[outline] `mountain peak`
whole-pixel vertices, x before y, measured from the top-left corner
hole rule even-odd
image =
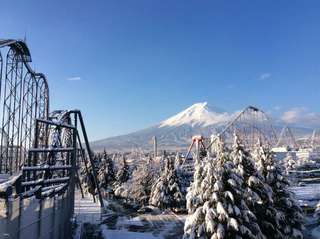
[[[159,128],[163,127],[168,126],[168,127],[185,125],[191,125],[192,127],[197,126],[209,126],[209,125],[226,123],[230,119],[230,115],[226,112],[214,107],[209,106],[207,102],[203,102],[201,103],[196,103],[174,116],[173,116],[166,120],[161,122]]]

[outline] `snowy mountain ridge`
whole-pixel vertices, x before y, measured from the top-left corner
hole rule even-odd
[[[107,138],[92,142],[92,149],[98,151],[106,150],[114,152],[123,151],[131,151],[138,148],[146,150],[152,150],[153,147],[151,139],[156,136],[158,140],[158,148],[164,150],[173,150],[186,149],[190,144],[192,136],[201,134],[205,137],[209,137],[212,135],[222,131],[227,124],[238,115],[240,111],[230,112],[230,113],[215,107],[210,106],[206,101],[201,103],[196,103],[175,115],[153,126],[128,134]],[[301,136],[310,135],[310,129],[295,127],[291,130],[295,130],[297,134]],[[274,125],[276,130],[280,132],[284,124],[280,122]]]
[[[199,126],[203,126],[203,127],[211,125],[219,125],[224,124],[231,120],[233,115],[219,109],[209,106],[207,102],[199,103],[194,104],[188,108],[164,121],[160,122],[159,128],[166,127],[171,127],[185,125],[191,125],[192,127]]]

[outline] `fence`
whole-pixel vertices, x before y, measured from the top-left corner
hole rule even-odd
[[[46,198],[38,198],[35,196],[28,198],[20,198],[22,197],[4,199],[0,199],[0,239],[6,239],[17,238],[22,239],[26,238],[30,239],[32,238],[57,239],[70,238],[72,227],[72,223],[69,216],[73,214],[73,202],[70,198],[71,190],[65,190],[63,193],[54,195]]]

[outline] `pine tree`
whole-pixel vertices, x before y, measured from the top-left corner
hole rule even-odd
[[[177,174],[180,187],[180,190],[184,198],[186,197],[187,189],[190,185],[191,178],[190,177],[190,176],[182,166],[183,164],[183,160],[180,156],[178,152],[175,157],[175,169]]]
[[[195,210],[204,203],[202,196],[202,190],[201,185],[204,178],[204,168],[205,164],[204,160],[195,160],[194,168],[195,168],[194,174],[193,177],[193,181],[190,186],[187,190],[187,193],[186,197],[187,203],[186,207],[187,207],[189,213],[194,213]]]
[[[233,147],[231,155],[232,155],[232,159],[236,167],[235,170],[243,177],[244,181],[243,187],[245,192],[246,203],[250,209],[255,215],[262,232],[266,236],[271,235],[275,238],[282,238],[282,234],[278,229],[278,224],[276,218],[277,211],[274,207],[272,198],[273,196],[272,188],[266,183],[263,177],[259,171],[258,171],[250,154],[244,147],[237,136],[235,134]],[[264,161],[261,161],[258,166],[258,168],[263,167]]]
[[[130,176],[129,167],[126,160],[125,156],[123,154],[122,161],[122,165],[120,169],[117,174],[117,180],[119,184],[125,183],[127,180],[128,182],[128,180]]]
[[[156,177],[156,175],[152,162],[153,161],[149,159],[147,164],[145,165],[139,165],[136,170],[133,171],[130,192],[130,197],[136,202],[142,205],[146,205],[148,202],[150,197],[152,185],[153,185]]]
[[[176,208],[182,206],[184,202],[184,199],[180,189],[180,185],[176,170],[175,171],[174,163],[173,159],[167,157],[165,161],[165,166],[159,178],[152,187],[151,192],[149,203],[154,206],[161,208]]]
[[[99,182],[102,187],[106,188],[112,184],[114,182],[115,178],[114,164],[112,159],[107,155],[106,151],[104,151],[102,155],[101,155],[97,157],[102,158],[100,165],[102,165],[99,167],[98,176]]]
[[[280,231],[281,238],[303,238],[302,233],[303,226],[302,223],[303,216],[302,215],[302,211],[298,204],[294,198],[292,193],[288,191],[288,187],[289,183],[285,176],[282,173],[280,166],[275,163],[273,153],[266,148],[263,147],[259,141],[256,151],[256,160],[260,166],[259,169],[266,181],[271,187],[273,192],[273,200],[274,206],[277,211],[275,216],[278,233],[278,236]]]
[[[112,182],[114,181],[116,176],[115,174],[115,170],[114,163],[113,159],[108,156],[106,152],[107,151],[104,151],[103,156],[103,158],[105,162],[106,168],[105,166],[105,171],[107,178],[107,182]]]
[[[194,180],[189,189],[187,197],[187,207],[190,215],[186,218],[184,239],[203,238],[221,239],[224,238],[264,238],[257,223],[255,216],[248,207],[243,197],[244,193],[242,189],[243,178],[233,170],[234,166],[229,159],[229,154],[222,141],[219,138],[215,146],[215,153],[216,157],[213,159],[208,157],[202,162],[196,162],[196,168]]]

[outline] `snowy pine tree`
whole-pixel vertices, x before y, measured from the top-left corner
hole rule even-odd
[[[126,160],[125,156],[123,155],[122,159],[122,163],[121,167],[118,172],[116,177],[119,184],[121,184],[127,181],[128,181],[128,180],[130,176],[129,167]]]
[[[277,211],[275,216],[277,228],[277,234],[282,236],[278,238],[303,238],[302,233],[303,226],[302,225],[302,211],[298,204],[294,198],[292,193],[288,191],[288,187],[289,183],[285,176],[282,173],[280,166],[275,163],[273,153],[266,148],[263,147],[259,141],[255,154],[256,162],[260,165],[259,168],[260,171],[264,177],[267,184],[272,188],[273,194],[273,203],[274,207]]]
[[[111,182],[115,180],[116,177],[115,172],[115,168],[113,159],[109,157],[105,151],[104,150],[103,158],[105,161],[106,166],[105,170],[107,177],[107,182]]]
[[[102,159],[100,165],[101,165],[98,172],[98,178],[99,182],[102,187],[106,188],[114,182],[115,178],[114,162],[113,161],[107,154],[106,151],[104,151],[102,156],[99,156],[103,158]]]
[[[184,198],[181,192],[180,187],[178,176],[176,171],[174,167],[174,160],[167,157],[165,163],[164,169],[163,169],[159,178],[152,187],[151,192],[149,203],[154,206],[161,208],[174,208],[181,207],[184,203]]]
[[[193,213],[198,207],[199,206],[203,205],[204,202],[202,196],[202,190],[201,185],[204,178],[204,160],[196,160],[194,166],[195,169],[193,177],[193,181],[190,186],[187,190],[188,191],[186,197],[187,203],[186,207],[187,207],[189,213]]]
[[[153,185],[157,174],[156,173],[152,163],[153,161],[149,159],[149,161],[146,165],[144,164],[139,165],[136,170],[133,171],[130,192],[130,197],[136,202],[141,205],[146,205],[148,202],[150,197],[152,185]]]
[[[184,230],[184,239],[205,238],[219,239],[228,238],[264,238],[258,225],[255,216],[248,207],[243,197],[245,195],[242,188],[243,181],[243,177],[235,172],[233,163],[229,159],[229,154],[222,141],[219,138],[216,142],[215,151],[216,158],[212,159],[207,157],[203,162],[196,162],[196,169],[193,182],[190,187],[187,196],[187,207],[190,215],[186,219]]]
[[[273,238],[283,238],[283,236],[278,229],[277,215],[277,211],[273,204],[273,195],[272,188],[266,183],[264,178],[260,172],[256,167],[252,158],[250,154],[244,147],[241,143],[237,135],[235,135],[233,148],[232,151],[232,159],[236,167],[236,171],[244,178],[244,183],[243,187],[245,191],[245,196],[247,204],[250,209],[255,215],[262,232],[266,236],[273,235]],[[258,160],[257,167],[259,168],[264,167],[265,160]]]

